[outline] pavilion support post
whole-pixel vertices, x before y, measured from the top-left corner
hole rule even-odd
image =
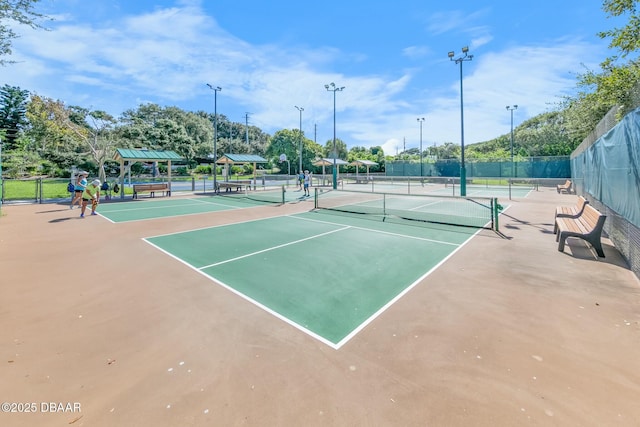
[[[120,198],[124,200],[125,194],[124,187],[125,167],[125,163],[124,159],[120,159],[120,174],[119,178],[120,192]]]
[[[168,181],[169,195],[171,195],[171,177],[172,173],[171,160],[168,160],[168,171],[167,173],[168,177]]]

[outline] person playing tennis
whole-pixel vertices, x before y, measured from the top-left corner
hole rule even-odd
[[[81,207],[82,200],[82,196],[86,188],[87,184],[87,180],[88,172],[84,171],[78,172],[78,174],[76,179],[74,183],[74,196],[72,200],[70,208],[73,209],[74,205],[77,201],[78,207]]]
[[[101,183],[99,179],[94,179],[86,188],[82,196],[82,205],[80,218],[84,218],[87,205],[91,202],[92,206],[91,211],[91,215],[97,215],[96,210],[99,202],[100,196],[100,187]]]
[[[308,170],[305,170],[304,172],[304,176],[303,180],[304,184],[304,192],[305,196],[310,196],[309,189],[311,178],[310,174]]]

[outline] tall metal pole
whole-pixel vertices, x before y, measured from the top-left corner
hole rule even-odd
[[[214,128],[213,161],[214,159],[212,171],[213,175],[213,187],[215,192],[217,188],[217,137],[218,129],[217,106],[217,92],[223,90],[218,86],[215,87],[210,84],[206,84],[210,89],[214,91]]]
[[[421,178],[423,175],[423,137],[422,139],[423,134],[422,131],[423,123],[425,120],[425,118],[418,118],[417,120],[420,124],[420,174]]]
[[[517,109],[519,105],[514,105],[512,106],[506,106],[506,110],[510,111],[511,119],[511,138],[510,145],[511,163],[511,167],[512,171],[511,172],[512,178],[515,176],[514,171],[514,139],[513,118],[513,111]]]
[[[466,172],[465,157],[464,134],[464,120],[463,97],[463,67],[462,65],[464,61],[470,61],[473,59],[473,55],[468,55],[468,47],[462,47],[462,56],[454,59],[455,54],[453,51],[448,53],[450,60],[460,65],[460,106],[461,128],[461,154],[460,183],[460,195],[464,197],[466,194]]]
[[[248,118],[250,113],[246,111],[245,116],[245,122],[246,138],[246,142],[247,148],[249,151],[249,133]]]
[[[337,163],[336,156],[337,158],[336,141],[336,92],[344,90],[345,87],[336,87],[335,83],[331,83],[325,86],[326,90],[333,92],[333,189],[337,189]]]
[[[302,107],[295,106],[296,109],[298,109],[300,118],[299,125],[300,140],[299,141],[299,173],[303,173],[302,172],[303,142],[302,135],[302,113],[305,109]]]

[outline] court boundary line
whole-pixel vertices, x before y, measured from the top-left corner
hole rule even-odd
[[[279,218],[290,216],[290,214],[286,214],[282,215],[275,215],[277,216],[259,218],[246,220],[242,221],[223,224],[218,224],[214,225],[195,228],[187,230],[179,231],[151,236],[143,237],[143,239],[148,239],[160,237],[171,236],[177,234],[187,233],[188,232],[204,230],[228,226],[239,224],[249,223],[259,221],[270,219]]]
[[[219,203],[202,201],[201,203],[205,204],[218,205],[228,207],[231,209],[218,210],[203,212],[198,212],[172,215],[157,217],[137,219],[128,220],[120,221],[114,221],[110,220],[113,224],[123,223],[127,223],[143,221],[147,221],[168,218],[172,218],[195,215],[200,215],[233,210],[246,209],[266,206],[264,205],[257,204],[254,206],[239,206],[241,207],[235,206],[227,205]],[[158,209],[167,208],[167,206],[157,206],[150,209]],[[128,210],[116,210],[111,212],[128,212]],[[180,207],[178,206],[169,206],[169,208],[174,207]],[[138,209],[131,209],[132,212]],[[182,206],[191,206],[189,204]],[[193,205],[197,205],[195,202]],[[195,200],[193,199],[187,199],[190,200]]]
[[[414,288],[434,271],[449,259],[479,233],[484,230],[480,229],[471,235],[448,255],[434,266],[417,279],[382,307],[363,322],[349,334],[336,344],[338,349],[340,348],[354,337],[367,326],[375,320],[394,304],[398,301],[411,290]]]
[[[207,274],[196,267],[170,253],[144,238],[141,239],[158,250],[174,259],[196,272],[215,284],[219,285],[248,302],[254,305],[284,322],[328,346],[338,351],[339,346],[323,337],[284,316],[252,298],[221,281]]]
[[[339,350],[343,346],[422,281],[456,253],[484,229],[478,229],[460,244],[389,232],[368,228],[301,217],[302,214],[288,214],[273,217],[248,220],[235,223],[223,224],[207,227],[202,227],[190,230],[176,232],[141,238],[148,244],[205,277],[210,281],[221,286],[254,305],[335,350]],[[370,232],[386,234],[451,246],[456,246],[452,252],[410,284],[355,328],[337,343],[332,342],[277,312],[220,280],[206,273],[202,269],[219,265],[235,260],[300,242],[347,229],[358,229]],[[202,267],[197,267],[161,248],[148,240],[154,238],[168,236],[196,231],[205,230],[227,226],[266,220],[275,218],[285,218],[330,224],[343,227],[338,229],[279,245],[255,252]]]
[[[298,243],[314,239],[338,232],[353,228],[349,226],[344,226],[344,227],[311,236],[301,239],[296,240],[257,251],[252,252],[247,254],[225,260],[215,263],[199,267],[199,269],[203,269],[217,266],[225,264],[231,262],[250,257],[262,253],[288,246],[298,244]]]
[[[366,231],[370,231],[378,233],[392,235],[394,236],[407,238],[435,243],[447,245],[458,246],[459,244],[455,243],[437,240],[396,233],[385,231],[364,227],[348,225],[349,227]],[[304,218],[300,216],[302,214],[296,214],[292,215],[288,215],[296,219],[323,223],[335,225],[340,225],[347,226],[347,224],[340,223],[310,218]]]

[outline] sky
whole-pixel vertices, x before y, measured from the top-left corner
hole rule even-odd
[[[335,136],[351,146],[380,146],[391,156],[408,149],[461,142],[461,69],[465,145],[486,141],[510,132],[512,112],[505,107],[517,105],[513,113],[514,126],[541,113],[555,109],[564,96],[576,93],[577,74],[599,69],[599,63],[613,53],[597,33],[623,24],[602,12],[602,0],[540,0],[535,2],[460,0],[441,2],[425,0],[315,1],[265,0],[40,0],[36,10],[54,19],[44,23],[48,31],[18,27],[10,59],[17,62],[0,68],[0,82],[70,104],[108,112],[115,116],[146,103],[192,111],[218,112],[230,120],[255,126],[272,135],[279,129],[302,129],[306,137],[322,145],[333,139],[335,110]],[[448,57],[450,50],[459,59],[465,46],[469,48],[467,60],[457,63]],[[324,87],[331,82],[344,90],[333,92]],[[222,88],[215,93],[207,84]]]

